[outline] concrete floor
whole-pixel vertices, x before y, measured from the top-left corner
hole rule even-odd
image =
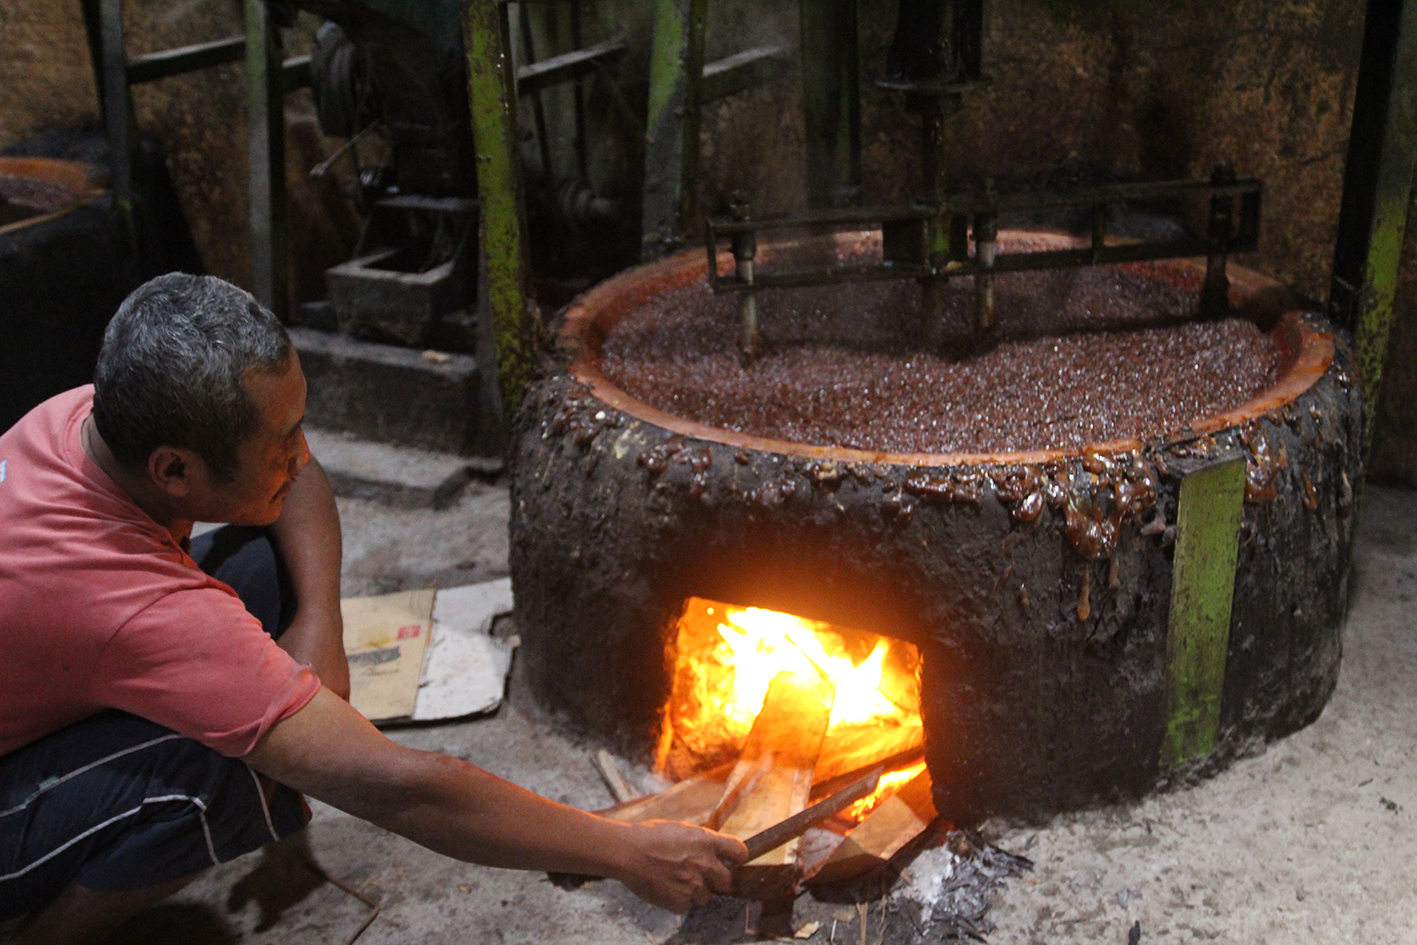
[[[1417,753],[1417,493],[1369,488],[1362,508],[1353,599],[1339,686],[1329,707],[1315,725],[1199,786],[1151,798],[1139,804],[1060,817],[1044,828],[996,828],[998,844],[1035,860],[1036,868],[995,897],[993,942],[1125,941],[1136,922],[1143,942],[1331,943],[1417,943]],[[635,945],[666,940],[676,927],[672,916],[640,905],[616,883],[599,883],[571,893],[551,887],[543,876],[485,869],[453,862],[318,804],[314,821],[299,844],[276,848],[218,867],[177,897],[133,921],[116,937],[125,943],[345,943],[369,914],[369,907],[307,870],[305,858],[379,903],[381,912],[359,939],[359,943],[576,942]],[[475,482],[457,505],[444,511],[391,511],[367,502],[340,500],[346,533],[345,591],[357,595],[415,586],[464,584],[506,574],[506,490]],[[567,739],[526,700],[513,677],[510,703],[493,716],[469,722],[390,731],[402,744],[449,752],[563,802],[594,809],[611,800],[590,764],[591,747]],[[811,939],[826,944],[839,918],[838,940],[862,941],[854,907],[844,906]]]

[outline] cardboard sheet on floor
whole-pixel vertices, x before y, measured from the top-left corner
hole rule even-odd
[[[433,626],[435,589],[421,589],[376,596],[341,600],[344,629],[344,643],[351,675],[351,704],[371,721],[410,716],[414,711],[425,651]]]
[[[342,601],[345,641],[351,674],[351,704],[373,722],[385,723],[447,719],[489,711],[500,703],[517,638],[494,639],[489,633],[494,617],[512,611],[510,578],[443,590],[425,589]]]
[[[503,697],[513,651],[519,642],[518,637],[496,638],[489,635],[495,618],[514,610],[510,577],[498,580],[438,591],[433,609],[433,633],[429,645],[412,720],[425,721],[454,718],[490,711],[499,705]]]

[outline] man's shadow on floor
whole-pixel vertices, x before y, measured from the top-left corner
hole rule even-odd
[[[260,861],[232,887],[225,903],[227,914],[241,912],[251,901],[259,905],[260,917],[253,931],[262,932],[274,927],[285,912],[305,899],[327,881],[314,865],[307,835],[303,830],[285,839],[262,848]],[[228,918],[211,905],[178,902],[161,904],[145,911],[124,924],[109,937],[107,945],[232,945],[242,937]]]

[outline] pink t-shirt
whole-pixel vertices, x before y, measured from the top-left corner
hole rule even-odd
[[[273,724],[297,712],[318,692],[319,679],[275,644],[228,586],[202,572],[169,533],[133,503],[85,452],[79,431],[93,404],[91,385],[46,400],[0,437],[0,757],[102,709],[121,709],[183,733],[229,756],[244,756]]]

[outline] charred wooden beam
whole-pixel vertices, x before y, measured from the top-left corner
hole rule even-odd
[[[924,831],[936,816],[932,795],[933,785],[927,769],[902,786],[896,793],[879,804],[842,842],[811,878],[813,884],[838,884],[851,881],[881,867],[893,856]]]

